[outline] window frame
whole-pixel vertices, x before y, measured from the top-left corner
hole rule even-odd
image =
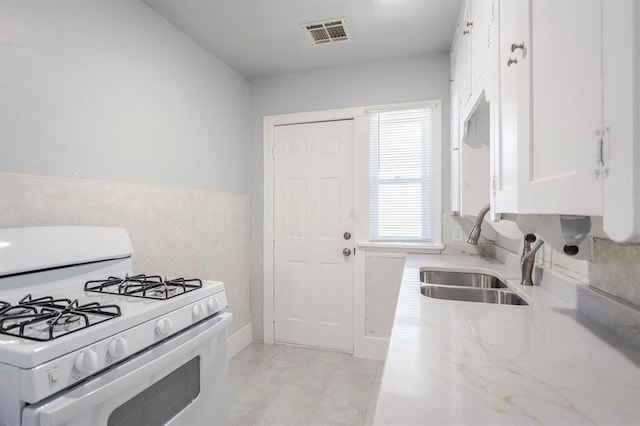
[[[368,241],[358,244],[364,248],[391,248],[395,250],[402,250],[421,251],[440,250],[445,247],[442,242],[442,216],[443,212],[442,169],[442,133],[443,129],[442,114],[442,101],[438,99],[428,101],[399,104],[387,105],[366,109],[367,119],[367,160],[366,164],[367,200],[366,210],[367,214],[366,222]],[[416,109],[421,108],[432,108],[432,138],[431,155],[432,159],[431,198],[431,209],[430,213],[431,225],[431,239],[427,241],[420,239],[376,239],[372,232],[374,227],[371,223],[371,192],[378,188],[371,188],[371,159],[370,155],[371,139],[370,115],[375,113]],[[426,192],[427,188],[422,177],[413,179],[400,179],[404,182],[413,181],[420,182],[423,193],[423,203],[427,202]],[[423,171],[428,170],[429,162],[423,161],[422,166]],[[426,221],[423,217],[423,226]],[[398,182],[401,180],[393,179]]]

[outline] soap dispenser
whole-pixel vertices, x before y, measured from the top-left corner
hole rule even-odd
[[[560,215],[560,222],[562,234],[565,242],[563,249],[563,251],[566,255],[573,256],[577,255],[579,251],[578,245],[585,239],[591,230],[591,218],[588,216],[564,215]]]

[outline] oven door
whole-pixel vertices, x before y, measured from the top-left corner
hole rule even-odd
[[[227,328],[231,318],[231,313],[222,313],[201,323],[122,363],[90,379],[84,383],[36,404],[27,406],[23,409],[22,426],[82,425],[102,426],[157,425],[193,425],[228,424],[228,393]]]

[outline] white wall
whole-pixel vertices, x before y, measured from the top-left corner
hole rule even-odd
[[[136,0],[1,0],[0,5],[0,172],[152,184],[228,192],[247,193],[247,140],[248,84],[245,79],[198,46],[190,39],[144,4]]]
[[[230,333],[241,332],[249,323],[249,226],[247,186],[247,153],[248,81],[201,48],[147,6],[136,0],[0,0],[0,227],[47,225],[94,225],[123,227],[128,231],[134,246],[134,267],[137,272],[224,280],[233,317]]]
[[[449,111],[449,56],[440,55],[338,68],[313,72],[293,74],[250,81],[250,104],[249,127],[250,160],[249,164],[251,211],[251,307],[254,338],[258,340],[262,339],[263,293],[262,266],[263,174],[263,149],[262,120],[263,116],[300,112],[435,99],[443,99],[443,111]],[[448,114],[443,114],[443,163],[449,165],[448,145],[449,135]],[[444,189],[442,194],[449,194],[449,169],[447,165],[443,170]],[[444,210],[448,210],[449,200],[445,195]]]

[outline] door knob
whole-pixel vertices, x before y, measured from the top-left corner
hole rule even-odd
[[[351,249],[347,248],[344,248],[342,253],[343,255],[343,256],[347,257],[351,255]]]
[[[344,239],[347,240],[351,239],[351,234],[349,232],[345,232],[343,235]]]

